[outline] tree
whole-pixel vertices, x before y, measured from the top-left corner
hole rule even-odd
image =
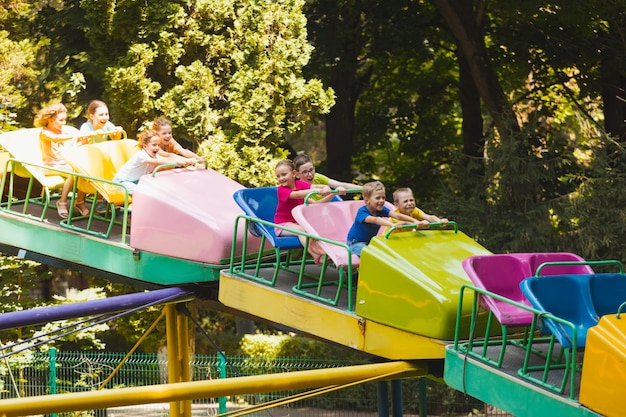
[[[475,53],[491,66],[508,102],[504,108],[511,109],[511,119],[516,121],[508,127],[497,121],[498,113],[489,102],[496,103],[488,88],[481,88],[481,79],[472,71],[472,78],[495,126],[494,130],[486,128],[485,158],[477,162],[483,166],[483,173],[466,169],[474,164],[465,156],[453,170],[453,183],[464,185],[453,187],[453,194],[465,198],[460,202],[468,211],[462,216],[475,234],[494,251],[548,250],[558,248],[595,256],[603,251],[602,245],[576,245],[583,240],[571,240],[582,220],[571,209],[572,203],[581,209],[577,212],[608,220],[603,213],[609,213],[620,222],[606,237],[613,241],[616,236],[615,229],[623,230],[623,221],[610,206],[597,213],[598,204],[591,196],[607,195],[606,181],[616,184],[617,178],[607,170],[602,144],[608,144],[602,133],[602,108],[607,109],[607,101],[598,101],[603,83],[597,51],[607,46],[603,39],[604,29],[612,18],[602,17],[600,4],[527,2],[515,4],[508,2],[491,2],[489,11],[482,2],[475,3],[474,7],[444,0],[436,2],[449,24],[450,31],[455,34],[464,57]],[[481,26],[481,40],[468,34],[463,43],[461,26],[469,33]],[[463,19],[469,15],[482,26]],[[455,203],[447,198],[448,207]],[[597,225],[595,218],[586,220]],[[489,48],[475,47],[481,43]]]
[[[448,27],[455,37],[462,57],[468,68],[477,90],[480,94],[481,98],[502,138],[509,139],[511,132],[519,132],[520,128],[514,113],[505,95],[495,70],[491,64],[491,60],[487,52],[484,35],[481,27],[485,17],[487,2],[479,1],[474,8],[473,3],[463,0],[434,0],[436,4],[446,21]]]
[[[330,176],[346,179],[352,178],[351,167],[355,125],[355,109],[360,95],[369,81],[371,71],[366,51],[369,43],[369,34],[364,28],[367,19],[372,18],[366,12],[367,2],[359,1],[343,1],[322,0],[308,3],[307,10],[312,38],[316,47],[316,72],[329,82],[336,94],[336,104],[325,117],[326,133],[327,169]]]
[[[39,74],[35,64],[41,44],[35,44],[27,39],[19,41],[11,40],[9,32],[5,31],[0,31],[0,104],[15,113],[30,109],[28,105],[29,96],[33,94],[37,86],[37,78]],[[11,124],[13,118],[3,118],[4,130],[6,127],[5,122]]]
[[[293,0],[277,3],[266,2],[222,1],[120,3],[113,7],[97,7],[97,1],[87,0],[80,3],[87,12],[87,18],[94,26],[86,30],[96,57],[104,57],[109,42],[102,44],[102,38],[113,40],[120,36],[124,41],[114,51],[113,62],[104,70],[104,91],[112,109],[119,115],[117,122],[135,131],[147,121],[161,113],[172,120],[181,138],[200,144],[200,152],[207,154],[209,166],[246,185],[266,185],[274,182],[271,168],[273,161],[286,157],[284,134],[297,131],[315,114],[328,112],[334,101],[334,94],[315,79],[306,80],[302,76],[302,67],[308,62],[312,48],[306,40],[306,21],[302,13],[303,0]]]
[[[327,159],[322,165],[330,176],[365,181],[373,178],[383,180],[391,191],[395,186],[413,186],[424,199],[430,197],[441,182],[441,167],[451,143],[456,140],[455,102],[454,97],[457,83],[452,38],[440,28],[442,20],[430,3],[404,0],[393,1],[343,2],[318,1],[309,3],[307,10],[310,38],[316,49],[307,71],[328,83],[337,93],[337,104],[325,118]]]

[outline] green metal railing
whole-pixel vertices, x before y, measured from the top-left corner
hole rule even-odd
[[[437,222],[431,223],[426,227],[417,227],[412,224],[399,224],[395,226],[390,227],[388,231],[384,233],[384,238],[387,239],[396,231],[402,231],[417,230],[421,231],[430,230],[446,230],[450,229],[454,231],[454,233],[458,233],[458,224],[452,221],[451,222],[445,223]]]
[[[474,346],[482,346],[483,351],[487,345],[496,344],[502,344],[501,335],[491,339],[488,334],[484,336],[475,334],[474,330],[479,310],[479,296],[488,296],[516,307],[533,313],[533,320],[529,329],[521,335],[524,340],[521,344],[517,339],[506,340],[506,344],[513,344],[525,350],[524,363],[517,373],[521,377],[529,380],[549,390],[560,394],[564,393],[569,383],[570,390],[566,395],[573,400],[577,396],[575,380],[576,374],[580,372],[580,360],[576,354],[577,350],[576,341],[577,330],[574,324],[566,320],[506,298],[497,294],[468,284],[461,287],[459,307],[457,311],[457,324],[455,329],[454,350],[489,364],[494,365],[496,361],[487,357],[484,353],[478,353],[474,350]],[[546,337],[538,335],[538,319],[554,321],[564,327],[571,329],[572,339],[572,348],[564,349],[555,356],[554,351],[557,346],[555,335],[551,334]],[[473,299],[469,338],[461,341],[460,334],[463,303],[465,291],[472,291],[474,295]],[[558,386],[548,382],[549,372],[562,369],[563,376]],[[530,366],[531,357],[540,358],[545,362],[538,366]],[[541,354],[536,344],[547,344],[547,352]],[[538,377],[533,376],[536,371],[542,375]],[[502,357],[498,362],[502,363]]]
[[[25,198],[21,199],[14,194],[15,171],[15,164],[27,166],[31,169],[40,169],[66,176],[71,175],[75,177],[69,207],[74,207],[75,200],[78,189],[78,177],[92,182],[106,184],[120,188],[125,193],[124,206],[120,209],[123,216],[121,221],[116,220],[114,205],[109,203],[111,207],[111,212],[108,217],[98,215],[95,211],[95,202],[99,194],[98,192],[88,201],[92,203],[90,213],[86,216],[75,216],[72,210],[69,210],[68,217],[60,222],[61,226],[68,229],[104,238],[109,237],[115,224],[121,227],[121,243],[127,244],[126,240],[128,225],[128,207],[130,199],[130,195],[126,186],[109,180],[93,177],[85,174],[74,172],[69,172],[39,164],[19,160],[9,157],[4,168],[6,173],[10,163],[12,167],[10,174],[3,176],[0,185],[0,200],[7,200],[0,205],[0,210],[42,222],[45,221],[47,210],[54,207],[51,203],[52,199],[58,196],[47,187],[43,186],[42,196],[38,197],[32,195],[35,178],[31,176]],[[108,226],[105,232],[99,232],[91,229],[95,219],[106,222]],[[30,204],[42,207],[40,214],[32,215],[27,212]],[[76,220],[87,218],[87,226],[78,226]],[[4,195],[4,186],[8,176],[9,185],[6,195]]]
[[[22,175],[27,175],[25,165],[35,169],[47,170],[62,175],[68,175],[66,171],[56,169],[42,165],[24,162],[11,157],[7,159],[3,168],[5,175],[2,176],[0,183],[0,210],[10,211],[14,214],[40,221],[44,220],[46,211],[51,204],[51,200],[56,194],[47,186],[42,184],[42,191],[40,197],[33,195],[33,189],[37,181],[34,176],[28,175],[29,180],[25,197],[22,199],[18,198],[14,193],[16,178]],[[42,211],[40,215],[29,215],[28,208],[30,204],[42,206]],[[21,169],[26,172],[19,175],[15,173]],[[22,206],[22,208],[17,210],[11,207],[14,206]],[[7,190],[6,197],[3,191]]]
[[[304,199],[304,203],[305,205],[309,205],[309,200],[314,196],[318,196],[322,197],[319,191],[317,190],[313,190],[307,194]],[[346,189],[344,194],[360,194],[362,193],[362,189]],[[339,196],[340,194],[338,190],[331,190],[330,194],[334,195]]]
[[[246,215],[240,215],[236,218],[231,251],[231,262],[229,273],[273,287],[275,286],[281,270],[294,274],[298,277],[298,282],[291,288],[294,293],[334,306],[338,306],[343,291],[347,291],[347,311],[354,311],[354,296],[352,254],[350,249],[346,243],[336,241]],[[274,257],[270,262],[266,262],[265,252],[249,250],[248,239],[249,231],[255,223],[270,227],[285,230],[296,236],[303,236],[307,239],[305,245],[301,250],[301,256],[294,256],[293,250],[285,251],[278,247],[274,248]],[[306,255],[309,243],[312,239],[342,248],[346,251],[348,260],[347,265],[337,268],[337,279],[329,279],[325,277],[330,263],[328,254],[323,256],[319,273],[315,274],[309,273],[305,270],[306,266],[313,263]],[[240,260],[236,255],[236,239],[241,221],[243,221],[243,233],[244,237]],[[273,267],[273,274],[271,278],[265,278],[259,275],[261,268]],[[322,289],[333,286],[336,290],[333,295],[328,297],[322,295]],[[264,247],[266,240],[264,234],[261,238],[260,248]],[[313,291],[306,291],[312,287]],[[283,257],[282,252],[287,252]],[[308,278],[308,283],[303,279]]]
[[[535,277],[542,277],[541,272],[545,267],[556,266],[577,266],[581,265],[598,266],[617,266],[620,274],[624,275],[624,267],[621,261],[617,260],[602,260],[598,261],[563,261],[545,262],[539,265],[536,270]]]

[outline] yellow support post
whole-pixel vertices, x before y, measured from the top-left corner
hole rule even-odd
[[[177,309],[176,308],[177,318],[177,331],[179,356],[178,358],[181,375],[180,373],[181,380],[178,382],[187,382],[192,380],[190,370],[190,364],[191,360],[190,355],[189,334],[188,317]],[[192,400],[186,400],[181,402],[181,407],[183,411],[183,417],[192,417]]]
[[[185,325],[185,330],[181,329],[179,318],[179,314],[174,303],[165,306],[166,316],[166,332],[168,365],[168,384],[183,382],[188,382],[188,379],[184,379],[185,375],[189,378],[188,364],[186,374],[183,370],[182,363],[186,361],[181,360],[183,354],[188,355],[188,349],[181,348],[187,344],[181,342],[181,332],[187,333]],[[189,401],[172,401],[170,404],[170,417],[191,417],[191,405]],[[185,412],[188,407],[188,413]],[[188,363],[188,356],[186,362]]]

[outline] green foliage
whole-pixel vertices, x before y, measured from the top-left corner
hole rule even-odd
[[[199,152],[207,157],[209,166],[246,185],[265,185],[273,183],[271,166],[286,155],[282,149],[285,134],[297,131],[316,114],[328,112],[334,101],[333,93],[315,79],[305,80],[302,76],[302,68],[309,60],[312,49],[306,38],[306,21],[302,12],[304,0],[292,0],[276,3],[229,0],[197,1],[192,5],[182,2],[123,3],[114,7],[87,0],[80,2],[91,25],[87,26],[86,33],[95,55],[106,67],[103,83],[104,95],[116,117],[116,122],[124,126],[132,134],[156,115],[163,114],[174,123],[176,137],[199,145]],[[124,40],[111,49],[105,39],[113,40]]]
[[[431,199],[439,189],[447,172],[445,168],[449,149],[458,143],[461,118],[457,102],[458,74],[455,52],[445,46],[451,41],[446,33],[434,30],[439,18],[430,5],[413,2],[395,1],[397,9],[383,12],[377,8],[389,8],[386,1],[366,9],[371,13],[368,29],[374,32],[371,49],[367,51],[370,59],[366,61],[372,74],[367,86],[360,95],[356,111],[355,130],[355,163],[363,180],[377,178],[384,182],[390,192],[399,187],[411,186],[417,198],[421,200]],[[407,17],[408,9],[416,14],[411,18]],[[389,27],[383,22],[384,18],[391,20]]]
[[[246,335],[241,339],[240,348],[242,354],[247,356],[267,358],[270,359],[280,357],[299,358],[315,360],[319,359],[331,361],[335,359],[340,359],[343,361],[354,361],[354,363],[362,363],[367,362],[370,358],[362,353],[346,348],[325,343],[308,338],[289,334],[278,333],[274,334],[268,334],[256,333],[258,334]]]
[[[73,350],[80,349],[87,350],[96,349],[103,350],[106,346],[99,337],[99,335],[109,330],[109,326],[105,323],[101,323],[70,334],[56,341],[52,341],[41,346],[41,350],[47,351],[51,347],[56,346],[66,350]],[[104,298],[105,295],[102,288],[91,288],[83,290],[69,289],[66,296],[55,296],[53,297],[57,302],[65,304],[77,302],[82,302]],[[38,330],[33,333],[32,337],[36,337],[38,341],[50,340],[50,334],[55,335],[63,328],[73,328],[79,323],[83,321],[83,318],[67,319],[46,323]]]
[[[240,148],[226,138],[222,131],[218,131],[212,138],[203,142],[199,148],[199,154],[205,155],[209,166],[221,173],[247,187],[255,187],[275,185],[274,167],[279,160],[288,157],[288,152],[282,149],[277,149],[273,152],[262,146],[244,146]],[[255,161],[254,165],[249,161]]]
[[[439,188],[447,171],[441,168],[446,165],[447,153],[454,144],[459,120],[454,118],[455,111],[454,80],[456,75],[453,70],[454,56],[447,51],[429,55],[430,61],[424,61],[412,55],[400,55],[376,64],[370,87],[361,97],[357,111],[357,146],[360,151],[355,161],[363,178],[378,178],[385,183],[390,192],[399,187],[411,186],[416,196],[422,199],[430,198]]]
[[[565,197],[575,190],[581,175],[585,172],[584,162],[576,159],[576,151],[580,146],[577,142],[564,138],[560,140],[546,140],[539,127],[533,124],[528,124],[525,131],[513,140],[506,141],[493,138],[488,141],[484,159],[476,160],[457,154],[452,165],[449,189],[439,197],[440,210],[455,213],[454,218],[464,230],[477,238],[481,243],[494,252],[512,252],[565,250],[571,247],[571,242],[564,240],[554,215],[568,201]]]
[[[274,359],[279,356],[284,342],[293,336],[282,334],[271,335],[261,334],[256,334],[252,335],[246,335],[241,340],[241,350],[243,354],[255,358],[261,358]]]
[[[623,244],[626,233],[626,213],[624,209],[626,202],[626,197],[623,191],[626,186],[626,151],[623,145],[607,138],[600,138],[594,148],[592,166],[584,180],[576,190],[568,196],[561,215],[563,238],[575,245],[575,251],[587,259],[615,259],[623,261],[626,259],[626,249]]]
[[[199,147],[207,155],[210,166],[249,186],[274,184],[272,165],[285,156],[285,135],[297,132],[316,115],[328,112],[334,101],[334,94],[318,80],[303,78],[302,69],[309,61],[313,48],[307,41],[306,20],[302,12],[304,0],[291,0],[277,3],[222,0],[136,2],[122,1],[71,0],[66,2],[16,3],[12,9],[2,10],[7,18],[20,23],[10,27],[10,32],[0,32],[0,61],[6,60],[0,79],[5,81],[0,88],[0,103],[8,103],[17,115],[9,120],[16,120],[21,126],[30,126],[35,111],[52,101],[63,101],[69,109],[70,120],[80,118],[89,99],[102,98],[108,102],[115,123],[124,126],[131,137],[157,115],[163,115],[172,120],[176,137]],[[36,44],[28,36],[39,36]]]
[[[108,86],[108,96],[122,116],[118,118],[117,123],[122,123],[130,131],[135,131],[139,128],[141,121],[147,118],[154,108],[153,103],[155,97],[160,88],[160,84],[150,79],[147,73],[147,68],[153,63],[156,53],[146,44],[134,44],[129,50],[127,54],[121,61],[121,65],[116,68],[108,68],[105,75]]]
[[[38,263],[9,256],[0,256],[0,281],[1,285],[0,294],[0,306],[2,312],[19,311],[44,305],[43,300],[36,296],[36,290],[43,283],[52,279],[52,274],[48,268]],[[10,331],[10,337],[17,337],[16,331]]]
[[[6,127],[5,124],[14,124],[14,119],[18,114],[30,109],[28,106],[28,99],[35,93],[38,86],[38,82],[37,78],[40,73],[36,66],[37,55],[44,42],[37,43],[28,39],[20,40],[12,40],[8,31],[0,31],[0,103],[4,108],[11,107],[11,111],[16,115],[12,118],[2,118],[3,131]]]

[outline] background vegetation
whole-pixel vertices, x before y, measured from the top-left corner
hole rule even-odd
[[[271,185],[273,161],[302,150],[314,156],[319,169],[334,178],[364,182],[380,178],[390,191],[399,186],[412,186],[422,208],[457,221],[463,230],[493,252],[524,251],[572,251],[588,259],[624,259],[626,235],[625,68],[626,0],[558,0],[548,3],[540,1],[474,0],[159,0],[140,2],[128,0],[0,0],[0,127],[4,130],[31,126],[34,113],[49,102],[62,101],[69,107],[75,125],[82,122],[85,105],[92,99],[104,99],[109,105],[114,123],[124,126],[131,138],[155,116],[164,115],[173,121],[177,137],[207,156],[210,166],[247,186]],[[221,316],[216,331],[233,331],[236,322]],[[0,265],[12,265],[16,261],[4,257]]]
[[[301,150],[313,155],[321,170],[334,178],[362,181],[383,180],[390,191],[397,186],[413,186],[423,208],[459,221],[461,228],[494,252],[530,250],[570,250],[589,258],[624,258],[623,237],[626,231],[623,206],[625,107],[624,96],[624,2],[602,0],[510,3],[506,1],[421,0],[285,0],[277,1],[207,0],[188,1],[0,0],[0,110],[4,129],[31,126],[34,113],[49,102],[62,101],[69,106],[75,124],[81,123],[87,102],[98,97],[108,102],[114,122],[124,127],[132,137],[154,117],[163,114],[174,122],[176,136],[207,156],[211,166],[247,186],[273,185],[272,162]]]

